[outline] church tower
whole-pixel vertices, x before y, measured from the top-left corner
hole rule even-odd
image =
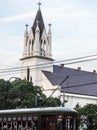
[[[51,28],[51,24],[49,24],[48,33],[46,33],[46,31],[42,15],[40,7],[41,3],[40,2],[38,3],[39,7],[35,18],[33,25],[30,30],[29,32],[28,29],[28,25],[26,25],[25,33],[24,34],[24,48],[23,57],[20,59],[22,63],[21,78],[21,79],[25,79],[33,82],[35,84],[33,85],[37,85],[41,86],[41,76],[42,70],[51,71],[53,71],[53,67],[52,50],[52,39]]]

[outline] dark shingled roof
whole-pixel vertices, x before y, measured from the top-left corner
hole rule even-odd
[[[48,79],[51,83],[53,85],[57,85],[61,83],[68,75],[69,77],[69,78],[65,80],[61,86],[61,89],[63,92],[77,94],[86,95],[93,96],[97,96],[97,74],[95,73],[90,72],[76,69],[64,67],[59,66],[55,65],[53,67],[53,74],[52,72],[44,71],[43,72]]]
[[[40,37],[41,37],[43,30],[45,26],[44,27],[44,23],[42,15],[40,8],[37,12],[33,25],[32,28],[32,30],[35,37],[35,31],[37,24],[37,20],[38,22],[38,23],[40,31]]]

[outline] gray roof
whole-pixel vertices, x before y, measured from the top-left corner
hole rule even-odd
[[[51,83],[53,85],[59,85],[64,79],[65,81],[61,84],[60,89],[61,87],[61,91],[68,93],[78,94],[85,95],[93,96],[97,96],[97,74],[92,72],[85,71],[71,68],[63,67],[56,65],[54,65],[53,68],[53,74],[52,72],[44,71],[43,72],[48,79]],[[67,77],[68,75],[68,79]]]
[[[42,15],[40,8],[37,12],[33,25],[32,28],[32,30],[35,37],[35,31],[37,24],[37,20],[38,22],[38,23],[40,31],[40,37],[41,37],[43,30],[45,26],[44,27],[44,23]]]

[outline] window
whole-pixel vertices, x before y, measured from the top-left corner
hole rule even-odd
[[[42,129],[43,130],[56,130],[56,117],[54,116],[43,116],[42,119],[43,124]]]

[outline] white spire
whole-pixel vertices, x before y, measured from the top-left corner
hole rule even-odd
[[[29,35],[28,37],[29,33],[28,35],[28,24],[25,25],[26,28],[24,34],[24,50],[23,57],[26,57],[27,55],[27,44]]]
[[[48,50],[48,54],[51,59],[52,55],[52,38],[51,27],[51,23],[49,23],[48,26],[49,26],[48,33],[48,41],[49,45]]]
[[[30,25],[26,24],[25,27],[26,27],[25,34],[28,34],[28,26]]]
[[[48,35],[51,35],[51,23],[49,23],[48,26],[49,26]]]

